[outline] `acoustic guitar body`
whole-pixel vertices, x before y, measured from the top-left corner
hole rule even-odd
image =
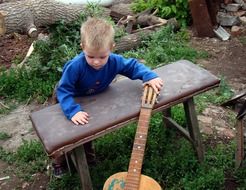
[[[125,185],[125,181],[127,176],[127,172],[120,172],[113,175],[108,178],[104,185],[103,190],[126,190],[128,189],[124,189]],[[140,181],[139,188],[138,190],[162,190],[162,189],[158,183],[153,179],[152,178],[145,175],[141,175]]]

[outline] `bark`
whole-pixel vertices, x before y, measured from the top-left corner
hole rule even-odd
[[[117,42],[116,43],[115,51],[119,53],[122,52],[137,48],[141,43],[144,36],[144,38],[145,38],[149,36],[154,32],[160,29],[161,26],[164,26],[162,25],[161,25],[154,27],[153,25],[152,28],[146,27],[148,28],[143,28],[137,32],[132,34],[129,34],[123,37]],[[179,27],[177,20],[174,18],[172,18],[168,20],[166,24],[171,26],[174,31],[178,29]]]
[[[120,20],[122,17],[130,15],[134,15],[134,14],[130,7],[130,4],[123,4],[122,3],[115,5],[111,6],[110,10],[111,10],[110,16],[115,20]]]
[[[64,20],[66,24],[67,23],[77,19],[81,12],[85,11],[85,5],[69,5],[54,1],[55,0],[25,0],[21,1],[0,4],[0,10],[8,12],[5,18],[5,23],[6,33],[19,32],[28,32],[29,36],[33,37],[37,36],[37,27],[42,26],[46,26],[54,23],[60,20]],[[109,9],[104,8],[104,14],[109,16],[110,11]]]
[[[137,48],[141,43],[143,36],[145,37],[151,35],[149,34],[153,33],[153,30],[145,30],[134,34],[130,34],[121,38],[119,42],[116,43],[115,51],[119,53],[125,51]]]
[[[214,34],[212,22],[209,14],[207,5],[206,0],[191,0],[189,1],[189,5],[191,12],[192,18],[194,27],[195,27],[197,34],[198,37],[214,37]]]

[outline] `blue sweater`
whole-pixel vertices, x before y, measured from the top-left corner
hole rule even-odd
[[[135,59],[127,59],[119,55],[111,53],[106,64],[101,68],[97,70],[91,67],[86,61],[84,53],[82,52],[74,58],[65,64],[62,75],[57,88],[57,97],[61,107],[64,113],[69,120],[78,112],[84,110],[81,106],[75,102],[73,97],[89,95],[98,93],[106,89],[110,84],[117,74],[123,75],[133,80],[138,79],[142,80],[144,82],[148,81],[159,76],[153,72],[147,67],[144,64],[140,63]]]

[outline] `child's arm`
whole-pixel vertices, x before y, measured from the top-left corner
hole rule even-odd
[[[161,78],[159,78],[157,74],[150,69],[150,68],[139,62],[138,61],[138,60],[130,58],[131,59],[127,59],[119,55],[118,58],[120,69],[120,74],[121,74],[128,77],[133,80],[138,79],[142,80],[145,83],[143,84],[148,84],[152,86],[156,93],[159,94],[161,89],[163,85],[163,82]]]
[[[70,64],[69,62],[65,65],[62,76],[59,82],[57,89],[57,97],[61,107],[66,117],[67,117],[70,121],[74,115],[81,111],[82,111],[82,109],[80,105],[74,101],[75,89],[75,84],[78,79],[80,70],[79,69],[76,65],[76,63],[74,63]]]

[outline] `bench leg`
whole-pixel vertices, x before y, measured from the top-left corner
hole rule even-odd
[[[193,146],[195,150],[199,161],[202,162],[204,159],[204,152],[202,143],[201,138],[198,122],[196,113],[195,108],[193,97],[183,102],[184,106],[186,118],[187,119],[188,129],[190,136],[193,141]]]
[[[84,146],[82,145],[76,148],[72,151],[72,159],[79,175],[80,177],[81,184],[82,188],[82,190],[91,190],[93,189],[91,181],[90,173],[89,172],[89,168],[87,162],[86,155],[84,150]]]
[[[171,118],[171,108],[168,108],[162,111],[163,117],[162,119],[165,127],[168,128],[172,127],[170,125],[170,123],[165,119],[167,118]]]

